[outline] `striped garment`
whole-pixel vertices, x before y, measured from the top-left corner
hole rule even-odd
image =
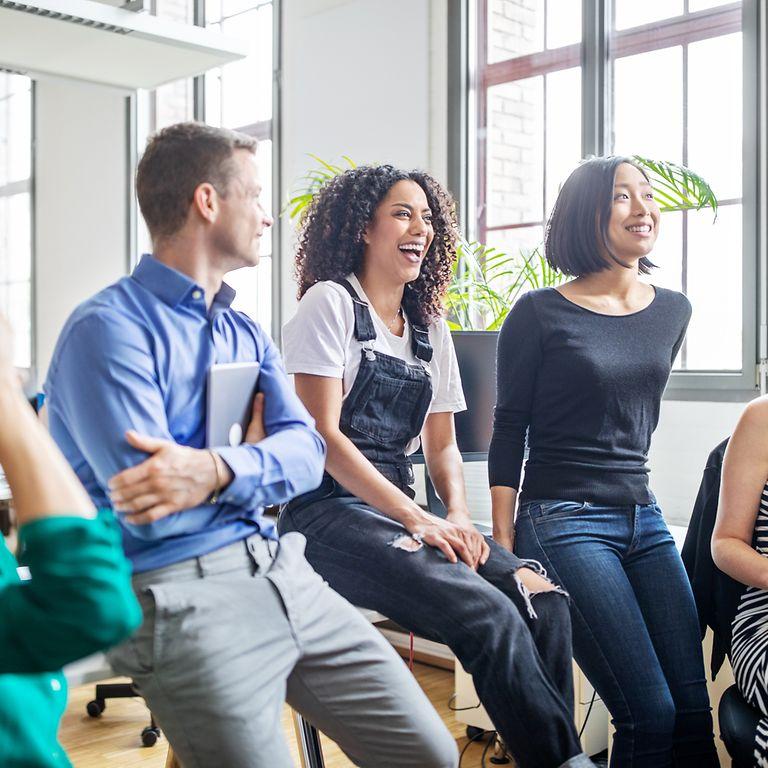
[[[768,768],[768,590],[748,586],[742,597],[732,625],[732,665],[737,686],[746,700],[765,715],[759,722],[756,734],[754,757],[756,768]],[[755,527],[755,548],[763,557],[768,557],[768,482],[762,492]]]

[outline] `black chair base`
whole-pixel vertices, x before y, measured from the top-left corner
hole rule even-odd
[[[88,715],[93,718],[100,717],[106,708],[107,699],[124,698],[141,698],[141,694],[136,689],[133,683],[108,683],[106,684],[96,684],[95,699],[88,702],[86,708]],[[141,731],[141,739],[143,747],[151,747],[155,745],[161,736],[161,732],[150,712],[150,724]]]
[[[736,685],[732,685],[723,694],[720,700],[718,711],[721,737],[732,760],[732,768],[753,768],[755,764],[754,757],[755,737],[758,724],[762,714],[746,702],[737,689]]]

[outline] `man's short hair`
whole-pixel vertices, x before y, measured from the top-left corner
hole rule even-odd
[[[140,209],[153,239],[171,236],[184,226],[195,189],[202,183],[211,183],[220,195],[225,196],[236,169],[233,159],[234,150],[243,149],[256,153],[257,139],[225,128],[214,127],[195,122],[185,122],[166,127],[150,137],[145,151],[138,165],[136,176],[136,188]]]

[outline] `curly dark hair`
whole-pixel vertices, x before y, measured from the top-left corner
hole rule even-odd
[[[405,286],[403,306],[411,321],[418,325],[426,325],[443,314],[442,300],[452,277],[452,267],[455,260],[458,231],[453,198],[434,178],[422,171],[402,171],[389,165],[355,167],[334,177],[317,193],[305,212],[300,229],[295,268],[299,300],[313,284],[325,280],[340,280],[361,268],[364,248],[363,233],[372,220],[377,208],[392,186],[400,181],[409,180],[418,184],[425,193],[432,216],[434,238],[423,260],[419,277]]]

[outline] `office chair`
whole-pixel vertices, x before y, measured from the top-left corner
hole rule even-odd
[[[93,718],[98,718],[105,711],[107,699],[124,698],[141,698],[141,695],[132,683],[109,683],[97,684],[95,690],[95,698],[87,703],[86,708],[87,714]],[[141,730],[141,739],[143,747],[153,747],[162,735],[150,711],[150,724]]]
[[[746,702],[737,689],[736,685],[732,685],[722,695],[718,709],[718,716],[720,727],[721,737],[732,760],[732,768],[752,768],[755,764],[754,755],[755,739],[758,723],[762,717],[761,713]]]

